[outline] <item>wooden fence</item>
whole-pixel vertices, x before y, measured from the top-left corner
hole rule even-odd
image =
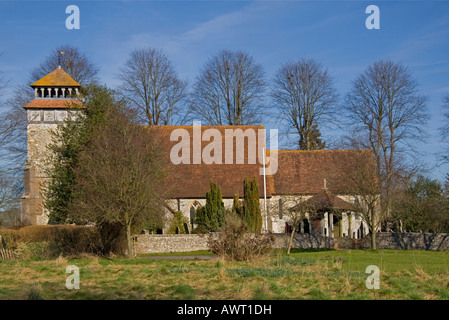
[[[6,249],[0,248],[0,260],[14,260],[16,257],[16,255],[14,251],[10,249]]]

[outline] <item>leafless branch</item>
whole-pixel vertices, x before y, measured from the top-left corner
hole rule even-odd
[[[124,96],[128,98],[143,123],[151,125],[158,125],[177,124],[183,117],[182,105],[187,95],[186,90],[187,82],[179,79],[173,66],[166,55],[160,50],[150,48],[133,50],[128,60],[118,76],[122,83],[118,89]]]
[[[364,143],[373,153],[377,170],[377,176],[381,177],[383,190],[384,200],[386,204],[384,207],[388,214],[391,210],[391,200],[397,155],[401,149],[405,147],[407,142],[418,139],[422,140],[424,136],[423,125],[429,116],[426,110],[426,97],[417,93],[418,86],[405,66],[388,61],[379,61],[368,67],[353,83],[352,89],[346,96],[345,103],[347,115],[351,127],[360,132],[365,139]]]
[[[242,51],[235,51],[223,50],[210,59],[201,70],[194,85],[193,92],[191,97],[190,108],[193,117],[202,120],[211,125],[245,125],[257,123],[261,118],[263,111],[263,107],[262,98],[265,86],[263,69],[261,65],[256,63],[253,57]]]
[[[322,124],[321,121],[330,121],[334,111],[332,108],[339,98],[333,86],[333,81],[328,72],[318,63],[312,59],[302,59],[298,61],[286,63],[279,68],[274,78],[274,85],[271,94],[280,112],[279,116],[289,124],[289,129],[292,129],[299,138],[297,146],[299,149],[310,150],[323,148],[324,145],[319,138],[319,128]]]
[[[91,62],[86,55],[77,48],[69,45],[60,45],[40,64],[32,69],[30,74],[32,82],[37,81],[60,66],[65,71],[76,81],[82,85],[93,84],[97,82],[98,67]]]

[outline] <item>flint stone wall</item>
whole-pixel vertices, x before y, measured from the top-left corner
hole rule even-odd
[[[137,254],[175,252],[184,252],[202,250],[208,250],[208,243],[209,235],[193,234],[166,234],[162,235],[144,234],[140,234],[136,236],[135,248]],[[449,233],[376,233],[376,239],[377,249],[427,250],[436,251],[449,251]],[[293,240],[292,248],[298,248],[309,249],[313,248],[364,249],[371,249],[371,239],[369,235],[361,239],[351,239],[347,237],[335,238],[324,237],[318,234],[296,234]],[[291,234],[274,234],[275,238],[273,248],[286,248]]]
[[[449,251],[449,233],[376,233],[376,243],[377,249],[395,249],[412,250],[414,249],[418,250],[441,251]],[[360,240],[360,249],[367,249],[371,248],[371,236],[369,235]]]
[[[208,242],[208,235],[194,234],[140,234],[136,236],[135,247],[136,254],[156,253],[173,252],[183,252],[203,250],[208,250],[207,240]]]
[[[137,254],[175,252],[184,252],[202,250],[209,250],[208,244],[209,234],[140,234],[135,237],[135,249]],[[334,244],[333,239],[312,234],[298,234],[294,237],[293,244],[293,248],[333,248]],[[290,238],[290,234],[274,234],[275,238],[273,248],[285,248]]]

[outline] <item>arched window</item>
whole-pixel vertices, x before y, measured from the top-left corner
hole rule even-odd
[[[201,206],[199,202],[195,200],[195,201],[192,202],[190,209],[190,223],[193,227],[193,225],[195,221],[195,211]]]

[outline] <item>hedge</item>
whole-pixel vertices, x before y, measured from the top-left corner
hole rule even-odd
[[[101,253],[101,238],[97,228],[92,226],[58,225],[40,225],[38,226],[28,226],[17,229],[0,229],[1,243],[0,248],[14,250],[23,251],[23,247],[36,248],[46,248],[45,254],[41,252],[39,255],[48,258],[61,255],[64,256],[75,256],[84,253],[97,254]],[[35,244],[40,242],[40,246]]]

